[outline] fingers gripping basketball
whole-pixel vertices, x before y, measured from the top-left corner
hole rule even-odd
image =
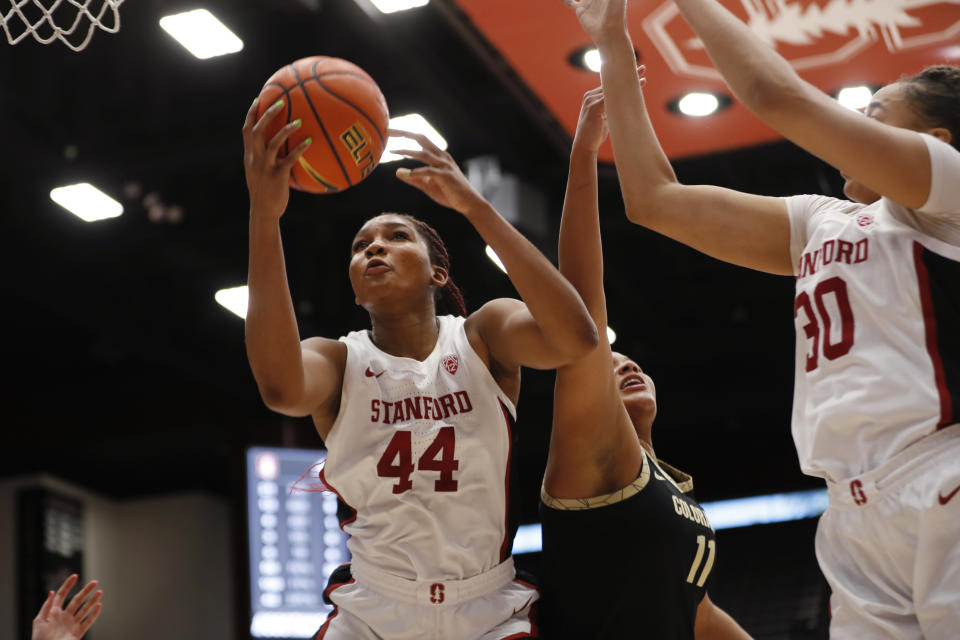
[[[257,105],[257,118],[280,99],[284,99],[283,112],[268,125],[265,138],[270,141],[287,124],[299,119],[303,124],[280,145],[279,156],[285,157],[307,138],[312,138],[312,143],[292,167],[290,185],[296,189],[316,193],[336,192],[354,185],[366,178],[378,164],[386,143],[389,115],[385,99],[375,81],[357,65],[338,58],[315,56],[298,60],[281,68],[268,79],[261,91]]]

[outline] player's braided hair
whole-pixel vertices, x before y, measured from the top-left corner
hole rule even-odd
[[[411,222],[428,246],[431,263],[445,269],[449,275],[445,286],[437,290],[435,295],[438,316],[450,314],[458,316],[467,316],[467,311],[463,296],[458,286],[454,283],[451,273],[451,263],[449,254],[444,242],[436,230],[423,221],[408,214],[397,214]]]
[[[918,74],[900,81],[905,85],[905,94],[930,127],[946,127],[951,133],[951,144],[960,151],[960,67],[949,65],[934,65],[924,69]]]

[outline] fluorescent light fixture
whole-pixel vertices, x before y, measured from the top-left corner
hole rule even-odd
[[[683,96],[678,102],[677,107],[681,113],[688,116],[697,117],[701,117],[709,115],[713,113],[719,108],[720,104],[718,98],[714,95],[710,93],[698,92],[692,92]]]
[[[387,14],[411,9],[424,6],[428,4],[429,0],[371,0],[372,4],[381,12]]]
[[[50,190],[50,198],[55,202],[86,222],[91,222],[120,216],[123,212],[123,206],[118,202],[89,183],[80,183],[56,188]]]
[[[512,553],[517,554],[542,551],[542,533],[540,524],[531,524],[529,525],[519,525],[513,542]]]
[[[166,16],[160,19],[159,23],[162,28],[197,58],[204,59],[237,52],[243,49],[243,42],[206,9],[197,9],[192,11]]]
[[[447,142],[422,115],[415,113],[394,117],[389,120],[389,128],[398,129],[423,134],[438,147],[444,151],[447,147]],[[405,149],[420,150],[420,145],[413,140],[393,136],[388,139],[386,147],[380,161],[382,163],[404,159],[404,157],[391,153],[392,150]]]
[[[737,499],[700,503],[714,530],[718,530],[762,524],[776,523],[816,517],[824,512],[828,503],[827,489],[816,490],[765,495]],[[518,554],[542,551],[542,536],[540,523],[520,526],[514,539],[513,553]]]
[[[506,269],[499,257],[492,248],[488,245],[486,245],[485,252],[487,256],[499,269],[505,273],[507,273]]]
[[[238,316],[245,319],[247,311],[248,301],[248,290],[247,286],[239,286],[230,288],[218,290],[215,294],[215,298],[216,302]]]
[[[813,517],[821,514],[827,508],[828,496],[825,489],[807,491],[766,495],[704,503],[700,504],[715,530],[748,526],[758,524],[766,524],[783,522]]]
[[[327,618],[330,607],[324,604],[321,612],[275,612],[257,611],[252,617],[250,628],[251,635],[255,638],[313,638],[319,628]]]
[[[608,342],[611,346],[617,340],[617,336],[613,329],[608,326],[607,325],[606,330]]]
[[[849,109],[854,110],[861,110],[867,107],[871,100],[873,92],[868,86],[853,86],[843,88],[838,92],[837,99],[840,104]]]
[[[599,51],[595,47],[587,50],[583,53],[582,60],[584,66],[591,71],[599,73],[601,69],[601,59]]]

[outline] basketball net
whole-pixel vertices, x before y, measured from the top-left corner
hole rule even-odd
[[[10,0],[11,8],[0,17],[0,25],[5,33],[10,44],[15,45],[31,34],[38,43],[47,44],[58,39],[74,51],[79,51],[85,48],[92,37],[95,27],[111,33],[119,31],[120,23],[118,8],[125,0]]]

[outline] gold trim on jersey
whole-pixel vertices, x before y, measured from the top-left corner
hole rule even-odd
[[[693,482],[691,476],[661,461],[653,461],[649,455],[643,450],[644,463],[638,477],[627,486],[614,492],[598,496],[586,498],[556,498],[548,494],[545,487],[541,486],[541,499],[545,506],[558,510],[588,510],[611,505],[626,500],[643,490],[650,480],[651,467],[655,466],[654,473],[660,478],[658,471],[664,471],[664,478],[673,484],[683,493],[691,491],[693,487]]]
[[[658,465],[667,475],[666,477],[683,493],[688,493],[693,490],[693,478],[688,474],[679,470],[671,465],[661,460],[655,460],[654,463]]]

